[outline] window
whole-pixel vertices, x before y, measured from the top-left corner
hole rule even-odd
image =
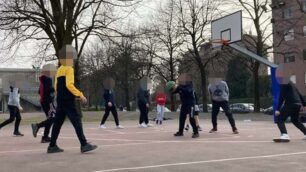
[[[302,6],[303,13],[304,12],[306,12],[306,0],[304,0]]]
[[[284,40],[287,41],[294,40],[294,29],[291,29],[284,32]]]
[[[304,26],[303,29],[304,37],[306,37],[306,26]]]
[[[295,56],[294,55],[290,53],[286,53],[284,56],[284,63],[290,63],[295,61]]]
[[[303,58],[305,62],[306,60],[306,49],[304,49],[303,52]]]
[[[290,77],[290,81],[294,83],[295,85],[296,83],[296,75],[291,75]]]
[[[283,19],[290,19],[292,16],[292,9],[290,8],[286,8],[288,9],[284,9],[282,13],[283,17]]]

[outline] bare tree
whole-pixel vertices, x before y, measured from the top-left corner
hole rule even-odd
[[[5,41],[10,41],[7,48],[11,48],[27,40],[36,41],[41,41],[41,48],[45,51],[50,48],[54,48],[54,53],[57,57],[58,50],[67,44],[73,44],[77,50],[78,54],[78,58],[75,62],[75,66],[76,84],[79,84],[79,61],[82,56],[81,55],[90,36],[96,35],[97,36],[102,37],[106,35],[109,36],[111,32],[116,34],[116,30],[110,25],[118,19],[114,17],[114,6],[129,6],[138,2],[124,2],[112,0],[54,0],[50,1],[38,0],[2,0],[0,3],[0,30],[5,31]]]
[[[175,0],[169,0],[165,6],[166,7],[161,7],[158,11],[158,15],[155,19],[154,28],[157,28],[155,35],[156,40],[159,46],[158,50],[155,54],[156,58],[155,59],[156,62],[154,66],[154,71],[161,77],[166,81],[172,81],[176,80],[178,75],[176,66],[180,65],[179,64],[180,54],[180,48],[183,44],[182,29],[178,26],[177,10],[175,7]],[[175,96],[171,95],[170,101],[171,105],[172,112],[175,108]]]
[[[266,57],[267,55],[267,49],[273,48],[270,46],[264,46],[269,44],[266,42],[268,42],[272,35],[272,33],[270,29],[269,31],[269,27],[271,27],[271,16],[266,16],[265,14],[267,11],[267,6],[269,5],[270,1],[271,0],[238,0],[240,4],[247,13],[252,22],[256,31],[255,36],[249,35],[247,40],[246,38],[245,41],[254,48],[256,54],[262,57]],[[255,112],[259,112],[260,110],[260,101],[259,80],[259,76],[260,62],[259,62],[255,60],[250,60],[249,65],[249,67],[251,70],[254,81],[254,108]]]
[[[187,47],[190,58],[194,61],[198,68],[200,72],[201,80],[202,100],[203,104],[203,110],[207,112],[207,107],[205,106],[207,103],[207,72],[206,68],[211,60],[209,57],[205,58],[201,57],[200,52],[201,45],[206,41],[208,41],[207,35],[210,35],[209,25],[213,19],[219,15],[218,6],[220,6],[222,1],[214,0],[178,0],[176,4],[179,11],[178,17],[179,19],[179,24],[183,31],[183,34],[185,38],[185,44]]]

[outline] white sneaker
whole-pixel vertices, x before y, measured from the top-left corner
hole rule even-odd
[[[103,124],[102,126],[101,124],[99,128],[102,129],[106,129],[107,127]]]
[[[147,128],[148,126],[146,124],[142,123],[143,124],[139,124],[139,128]]]
[[[147,127],[153,127],[153,125],[149,123],[148,122]]]
[[[282,134],[280,137],[281,140],[290,140],[290,138],[288,134]]]
[[[117,125],[116,128],[119,129],[124,129],[124,127],[120,125]]]

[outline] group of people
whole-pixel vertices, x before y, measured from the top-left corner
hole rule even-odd
[[[74,55],[74,48],[67,44],[59,53],[59,57],[60,67],[51,71],[52,65],[44,65],[40,82],[39,93],[41,106],[46,116],[46,120],[39,123],[35,123],[31,124],[33,135],[35,138],[40,128],[44,128],[44,132],[40,142],[45,143],[49,143],[47,153],[56,153],[65,151],[57,145],[57,140],[62,126],[67,115],[74,128],[81,145],[80,149],[82,153],[94,150],[98,146],[88,143],[83,131],[80,113],[77,110],[76,105],[80,102],[85,104],[87,100],[83,93],[75,87],[73,63]],[[167,97],[165,91],[171,94],[179,94],[181,102],[179,121],[179,130],[173,135],[177,137],[184,135],[185,122],[188,116],[188,119],[193,131],[192,138],[198,138],[201,129],[198,116],[200,111],[193,83],[189,75],[182,75],[177,82],[171,81],[166,84],[164,89],[158,89],[155,99],[157,107],[156,124],[160,126],[163,122],[165,107],[167,101]],[[302,109],[306,110],[306,103],[303,97],[299,92],[294,83],[288,79],[286,79],[281,72],[277,72],[277,77],[281,86],[278,106],[275,113],[277,118],[277,124],[281,133],[281,137],[273,140],[277,142],[286,142],[290,141],[285,125],[285,121],[289,115],[293,124],[304,134],[306,140],[306,128],[299,120],[299,111]],[[232,114],[229,107],[229,89],[226,82],[219,78],[210,78],[208,89],[212,104],[212,129],[208,132],[213,133],[218,132],[217,119],[220,108],[224,110],[232,129],[233,134],[239,134]],[[20,113],[23,109],[20,104],[20,93],[18,88],[13,84],[11,84],[9,94],[8,107],[10,114],[10,118],[0,124],[0,129],[6,125],[15,121],[14,136],[24,136],[19,130],[21,118]],[[137,94],[137,102],[140,113],[139,120],[139,127],[144,128],[152,126],[149,122],[148,116],[150,104],[150,85],[147,78],[140,85]],[[124,127],[120,125],[117,110],[113,88],[114,83],[109,80],[104,85],[105,113],[100,124],[100,128],[105,129],[106,127],[105,122],[112,111],[117,129],[123,129]],[[53,78],[52,71],[56,71],[55,80],[53,85],[52,78]],[[52,126],[51,138],[49,135]]]

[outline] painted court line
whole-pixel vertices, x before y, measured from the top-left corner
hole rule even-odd
[[[267,158],[281,157],[286,156],[302,155],[306,154],[306,152],[297,152],[293,153],[277,154],[266,155],[258,156],[254,156],[235,158],[221,159],[202,161],[185,162],[181,163],[163,164],[159,165],[145,166],[133,167],[123,168],[111,169],[95,171],[93,172],[111,172],[118,171],[133,170],[148,169],[166,167],[177,166],[188,165],[197,164],[214,163],[231,161],[244,160],[256,159]]]
[[[138,143],[124,143],[120,144],[102,145],[98,145],[99,148],[107,147],[111,147],[128,146],[134,146],[152,144],[156,144],[173,143],[197,143],[195,142],[204,143],[214,143],[212,144],[221,143],[270,143],[268,142],[272,143],[272,141],[216,141],[187,141],[189,142],[183,141],[150,141],[152,142]],[[44,149],[33,149],[23,150],[5,151],[0,151],[0,154],[5,154],[9,155],[22,153],[33,152],[46,152],[47,148],[47,147]],[[76,149],[80,149],[80,147],[63,147],[64,150]]]

